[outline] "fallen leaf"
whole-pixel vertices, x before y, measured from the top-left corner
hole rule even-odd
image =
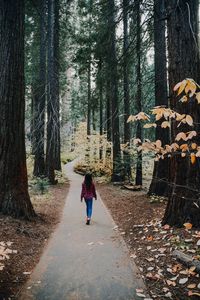
[[[179,284],[185,284],[188,280],[188,278],[183,278],[179,280]]]
[[[176,283],[175,282],[170,280],[166,280],[166,283],[170,286],[176,286]]]
[[[196,288],[196,284],[190,284],[186,287],[189,289],[193,289]]]
[[[200,293],[196,293],[196,292],[189,291],[188,294],[188,296],[196,296],[200,297]]]
[[[190,223],[184,223],[183,226],[186,227],[184,228],[189,230],[192,229],[192,224]]]

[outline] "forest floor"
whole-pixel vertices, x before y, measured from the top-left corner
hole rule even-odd
[[[49,188],[45,194],[36,194],[34,191],[30,190],[31,199],[38,217],[35,221],[29,222],[22,220],[18,220],[1,215],[0,216],[1,225],[0,228],[0,300],[17,299],[17,296],[25,282],[27,281],[32,271],[38,262],[51,234],[60,220],[69,186],[70,185],[66,182]]]
[[[135,192],[122,189],[118,186],[114,186],[111,184],[98,184],[97,188],[100,194],[102,199],[108,208],[115,221],[118,226],[115,230],[118,230],[124,238],[130,250],[130,257],[134,259],[139,269],[147,287],[149,294],[152,298],[157,300],[170,299],[176,300],[200,299],[200,280],[199,275],[195,272],[195,268],[188,269],[178,262],[172,256],[173,250],[177,249],[198,259],[200,258],[200,231],[191,230],[184,228],[174,229],[169,227],[168,225],[162,226],[161,221],[165,211],[166,202],[152,201],[155,203],[151,203],[150,198],[143,191]]]

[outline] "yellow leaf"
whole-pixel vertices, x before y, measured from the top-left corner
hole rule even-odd
[[[161,148],[162,146],[162,142],[159,140],[158,139],[155,143],[155,144],[157,148]]]
[[[157,124],[155,123],[148,123],[144,125],[143,128],[147,128],[145,129],[153,127],[156,128],[157,126]]]
[[[197,93],[196,94],[196,98],[199,105],[200,103],[200,92],[199,92]]]
[[[160,120],[163,116],[163,114],[162,113],[158,113],[157,115],[156,113],[156,121]]]
[[[176,141],[180,141],[181,139],[185,141],[187,140],[186,134],[183,132],[179,132],[181,133],[178,133],[175,139]]]
[[[190,284],[186,287],[189,289],[193,289],[196,288],[196,284]]]
[[[130,121],[134,121],[133,118],[134,116],[130,115],[128,119],[127,118],[127,123],[132,122]]]
[[[188,230],[192,228],[192,224],[190,223],[185,223],[182,225],[186,228],[184,229],[188,229]]]
[[[181,121],[184,117],[185,119],[185,116],[187,115],[183,114],[176,113],[176,120],[179,121]]]
[[[179,150],[179,145],[177,143],[173,143],[172,145],[171,143],[171,150],[172,148],[175,152],[178,148]]]
[[[191,147],[194,151],[197,147],[197,144],[196,143],[192,143],[191,146]]]
[[[190,115],[186,115],[186,122],[189,126],[193,126],[193,120],[191,116]]]
[[[188,100],[187,96],[183,96],[180,100],[180,102],[182,102],[183,103],[188,101]]]
[[[166,282],[168,285],[169,286],[176,286],[176,283],[175,282],[170,280],[166,280]]]
[[[188,149],[188,144],[182,144],[180,147],[181,150],[183,151],[187,151]]]
[[[164,128],[170,127],[170,122],[168,121],[164,121],[163,123],[162,121],[161,127]]]
[[[185,88],[185,92],[187,95],[190,91],[191,92],[190,94],[190,98],[191,97],[195,94],[197,87],[195,83],[194,84],[193,80],[189,79],[187,79],[187,83]]]
[[[178,83],[178,84],[175,85],[174,90],[175,91],[179,90],[178,91],[178,95],[180,95],[183,91],[184,90],[187,83],[187,80],[183,80],[183,81]]]
[[[193,163],[194,165],[196,161],[196,157],[194,153],[191,153],[190,157],[192,165]]]
[[[197,132],[195,131],[191,131],[187,133],[189,134],[188,135],[187,140],[191,139],[196,136],[197,136]]]

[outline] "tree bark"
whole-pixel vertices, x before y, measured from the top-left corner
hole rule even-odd
[[[195,130],[198,134],[200,130],[200,110],[196,100],[192,99],[187,103],[181,103],[172,91],[175,84],[181,81],[185,78],[192,78],[199,83],[199,69],[200,71],[198,40],[198,19],[199,5],[198,0],[181,0],[178,2],[173,0],[168,3],[168,42],[169,64],[169,77],[170,99],[170,107],[182,114],[188,114],[192,116],[194,121],[194,126],[191,127],[184,125],[177,127],[178,122],[174,121],[172,123],[171,138],[174,139],[178,132]],[[180,157],[180,153],[176,155],[172,155],[170,165],[170,186],[171,184],[169,199],[164,218],[162,223],[167,223],[170,225],[181,226],[186,222],[191,222],[193,226],[200,227],[200,202],[199,198],[200,188],[200,184],[199,157],[194,164],[191,163],[189,154],[186,158]],[[193,140],[199,145],[199,136]]]
[[[35,106],[35,116],[34,118],[35,122],[34,134],[36,141],[36,145],[34,153],[35,154],[34,165],[34,170],[33,172],[34,176],[45,176],[45,168],[44,147],[45,119],[45,115],[46,93],[46,54],[47,46],[46,48],[47,38],[47,21],[46,23],[47,11],[46,0],[41,0],[39,8],[40,14],[40,55],[39,74],[39,78],[37,96]]]
[[[131,173],[131,164],[129,151],[130,143],[130,123],[127,123],[127,120],[130,115],[130,102],[129,81],[129,68],[128,49],[129,45],[128,32],[128,18],[129,4],[129,0],[123,0],[123,33],[124,37],[123,44],[123,60],[124,58],[123,65],[123,77],[124,83],[123,81],[124,89],[124,144],[127,144],[127,150],[124,151],[124,159],[125,171],[125,175],[127,175],[130,181]]]
[[[1,80],[0,85],[0,167],[0,212],[14,217],[32,219],[35,215],[28,193],[28,186],[26,162],[25,143],[24,121],[25,103],[25,99],[24,94],[25,90],[24,77],[24,0],[2,0],[0,8],[0,76]]]
[[[137,59],[136,74],[136,82],[137,86],[136,99],[136,107],[137,113],[141,112],[142,110],[142,83],[141,62],[141,19],[140,4],[140,0],[136,0],[135,8],[136,10],[136,20],[137,24],[136,41],[136,55]],[[138,151],[137,154],[136,174],[136,178],[135,181],[136,185],[142,185],[142,151]],[[136,138],[142,140],[142,129],[141,122],[137,120],[136,129]]]
[[[110,92],[111,110],[112,114],[111,118],[112,124],[112,132],[113,162],[113,166],[112,181],[121,181],[121,157],[120,144],[119,123],[119,119],[118,96],[118,79],[117,68],[116,45],[116,35],[115,12],[115,5],[114,0],[109,0],[108,3],[108,13],[109,11],[108,18],[109,38],[109,42],[108,51],[107,55],[109,55],[108,59],[110,86]]]
[[[154,60],[155,62],[155,105],[168,107],[168,99],[167,76],[167,64],[166,53],[165,18],[165,7],[164,0],[154,0],[154,42],[155,56]],[[149,194],[154,194],[160,196],[167,196],[168,194],[169,163],[169,158],[166,157],[165,159],[161,159],[154,163],[154,168],[152,180],[149,190]],[[163,146],[169,143],[169,130],[161,128],[160,124],[164,121],[163,119],[156,123],[158,124],[156,131],[156,140],[161,140]]]
[[[99,95],[99,121],[100,127],[99,125],[100,140],[100,144],[101,142],[101,138],[103,134],[103,89],[102,66],[102,60],[100,57],[98,68],[98,77]],[[100,145],[99,153],[100,161],[103,157],[103,149]]]
[[[57,13],[58,0],[48,0],[48,57],[47,80],[48,78],[47,87],[47,119],[48,117],[47,126],[47,139],[46,162],[46,172],[50,183],[55,184],[55,170],[59,169],[60,155],[59,151],[60,147],[59,143],[60,143],[59,102],[59,86],[58,61],[58,56],[57,49],[58,45],[56,43],[58,42],[56,36],[59,32],[56,32],[57,28],[57,23],[58,11]]]

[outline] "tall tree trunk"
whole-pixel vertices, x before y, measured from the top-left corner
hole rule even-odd
[[[88,90],[87,107],[87,134],[88,136],[91,135],[91,59],[89,59],[87,78],[88,81],[87,86],[88,84]]]
[[[54,78],[55,84],[55,110],[56,114],[55,115],[56,121],[55,142],[55,169],[61,171],[61,147],[60,126],[60,100],[59,87],[60,89],[59,81],[60,61],[60,46],[59,48],[60,42],[60,29],[59,18],[60,4],[60,0],[54,0],[55,2],[55,16],[54,43],[54,54],[55,74],[54,72],[55,80]]]
[[[168,101],[167,78],[167,71],[166,48],[165,25],[165,0],[154,0],[154,36],[155,58],[155,105],[158,106],[164,105],[164,106],[168,107]],[[158,161],[154,163],[154,168],[152,180],[149,190],[149,194],[154,194],[160,196],[166,196],[168,193],[169,162],[169,157]],[[161,123],[165,120],[160,120],[156,129],[156,140],[161,140],[163,146],[169,143],[169,130],[161,128]]]
[[[111,94],[110,87],[110,80],[111,79],[107,78],[106,85],[106,123],[107,139],[110,143],[112,139],[112,133],[111,116],[111,97],[110,92]],[[109,76],[109,72],[107,69],[107,76]]]
[[[0,146],[0,212],[16,217],[23,217],[29,219],[33,218],[35,214],[29,197],[28,190],[25,145],[24,121],[25,103],[24,93],[25,89],[24,78],[24,0],[2,0],[0,10],[0,71],[0,76],[1,80],[0,85]]]
[[[35,105],[35,113],[36,115],[34,119],[36,124],[34,130],[34,134],[36,141],[36,146],[34,154],[35,154],[34,166],[34,170],[33,172],[34,176],[41,176],[45,175],[45,170],[44,147],[44,141],[45,119],[45,114],[46,92],[46,54],[47,46],[46,48],[47,30],[47,24],[46,20],[47,14],[47,9],[46,0],[41,0],[39,8],[40,12],[40,56],[39,73],[39,77],[37,97],[37,102]]]
[[[109,44],[108,48],[109,48],[108,54],[109,56],[108,60],[108,64],[110,72],[110,88],[111,110],[112,114],[111,118],[112,122],[112,134],[113,154],[113,166],[112,181],[120,181],[121,179],[120,172],[121,174],[121,157],[120,144],[119,123],[119,119],[118,96],[118,79],[117,68],[116,45],[116,35],[115,12],[115,5],[114,0],[108,0],[108,9],[109,13],[108,18],[109,36]]]
[[[136,82],[137,86],[136,101],[136,107],[137,113],[141,112],[142,110],[142,83],[141,62],[141,50],[142,52],[141,45],[141,19],[140,4],[140,0],[136,0],[135,8],[136,10],[136,20],[137,24],[136,41],[136,55],[137,59],[136,74]],[[137,154],[136,174],[136,178],[135,181],[136,185],[142,185],[142,151],[138,151]],[[142,140],[142,129],[141,122],[137,120],[136,129],[136,138]]]
[[[46,162],[46,169],[48,178],[50,183],[55,184],[55,170],[59,168],[58,153],[58,144],[60,141],[59,135],[60,137],[59,112],[59,83],[58,79],[59,77],[57,64],[58,62],[57,49],[58,45],[56,45],[57,40],[56,35],[59,32],[56,32],[57,26],[57,20],[56,20],[58,16],[56,10],[57,10],[58,0],[48,0],[48,65],[47,80],[48,78],[47,87],[47,115],[48,119],[47,126],[47,139]]]
[[[99,119],[100,139],[100,144],[103,135],[103,90],[102,73],[102,60],[100,57],[98,68],[98,77],[99,95]],[[100,160],[102,159],[103,155],[103,149],[101,145],[100,145],[99,154]]]
[[[124,36],[123,45],[123,60],[124,58],[123,65],[123,77],[124,83],[123,81],[124,87],[124,144],[127,144],[127,150],[124,151],[124,159],[125,171],[125,175],[127,175],[130,181],[131,173],[131,165],[129,150],[128,150],[130,146],[130,123],[127,123],[127,120],[130,114],[130,103],[129,82],[129,68],[128,49],[129,45],[128,32],[128,18],[129,4],[129,0],[123,0],[123,32]]]
[[[181,81],[185,78],[192,78],[198,82],[200,79],[199,69],[200,70],[198,41],[198,24],[199,0],[182,0],[178,1],[172,0],[168,3],[168,42],[169,64],[169,76],[170,102],[171,108],[177,111],[181,114],[188,114],[192,116],[194,121],[194,125],[192,128],[183,124],[177,128],[178,122],[174,121],[172,123],[172,141],[178,132],[196,130],[198,134],[200,130],[200,108],[195,99],[191,99],[188,103],[181,103],[172,91],[175,84]],[[186,222],[191,222],[195,226],[200,226],[200,202],[199,198],[200,188],[200,176],[199,165],[200,161],[198,157],[196,161],[193,165],[189,155],[184,158],[179,155],[172,155],[170,166],[170,182],[171,186],[168,204],[165,213],[163,223],[167,223],[170,225],[182,226]],[[199,134],[194,141],[199,145],[200,143]]]

